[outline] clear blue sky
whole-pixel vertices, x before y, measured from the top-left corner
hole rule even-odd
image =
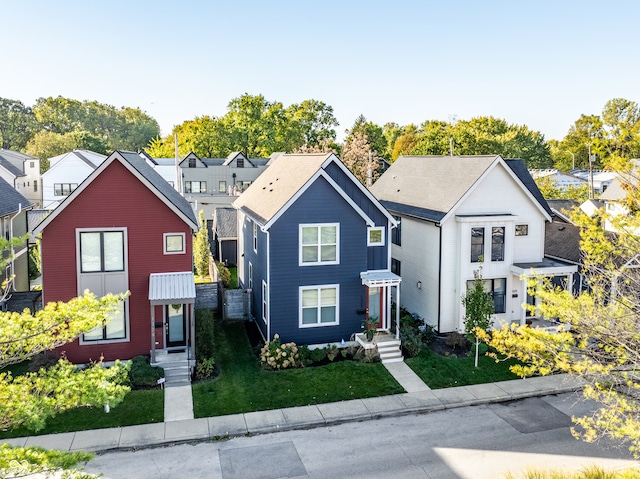
[[[618,97],[640,102],[640,45],[637,22],[640,17],[640,2],[632,0],[441,1],[258,0],[208,1],[120,0],[104,1],[82,0],[0,0],[2,26],[0,96],[32,105],[38,97],[58,96],[140,108],[157,120],[165,136],[173,126],[202,115],[224,116],[229,100],[246,92],[288,105],[307,99],[321,100],[332,106],[339,123],[339,139],[360,113],[380,125],[392,121],[402,125],[435,119],[447,121],[490,115],[542,132],[547,139],[561,139],[580,114],[599,114],[607,100]]]

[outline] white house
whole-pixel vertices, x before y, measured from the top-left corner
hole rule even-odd
[[[587,185],[587,180],[583,178],[567,173],[564,173],[556,169],[530,169],[529,172],[535,181],[541,178],[547,178],[554,183],[555,187],[562,190],[565,189],[578,187],[582,185]]]
[[[42,204],[42,190],[41,185],[40,162],[38,158],[16,151],[4,149],[0,149],[0,178],[2,178],[32,204],[38,206]]]
[[[506,160],[497,155],[485,156],[406,156],[398,158],[371,188],[372,192],[400,223],[392,233],[392,270],[403,277],[401,306],[422,318],[441,333],[464,330],[464,312],[461,301],[475,273],[480,267],[486,290],[493,296],[496,322],[525,324],[530,313],[522,306],[527,302],[533,303],[526,290],[526,276],[553,276],[567,280],[577,271],[577,266],[544,257],[545,223],[551,221],[551,212],[522,160]]]
[[[74,190],[106,159],[105,155],[86,150],[74,150],[74,151],[57,156],[50,159],[50,168],[46,172],[42,174],[42,191],[43,207],[47,209],[53,209]]]

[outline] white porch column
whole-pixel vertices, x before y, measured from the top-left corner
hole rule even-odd
[[[396,339],[399,339],[400,333],[399,335],[400,321],[400,284],[397,284],[396,287]]]
[[[527,300],[528,299],[527,294],[527,281],[526,277],[521,280],[523,291],[523,297],[525,306],[528,303]],[[527,311],[526,307],[527,306],[523,307],[523,303],[520,304],[521,314],[520,325],[522,326],[526,325],[526,315]]]

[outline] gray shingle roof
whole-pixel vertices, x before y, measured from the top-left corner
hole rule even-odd
[[[273,218],[315,174],[332,154],[324,153],[320,154],[294,154],[282,155],[275,159],[270,165],[249,187],[238,199],[234,201],[234,206],[243,210],[249,214],[255,219],[265,224]]]
[[[4,179],[0,178],[0,217],[14,214],[18,212],[20,208],[25,209],[31,206],[31,203],[20,193],[16,190],[8,183]]]
[[[580,232],[579,228],[569,223],[566,223],[554,221],[545,225],[545,240],[544,253],[545,255],[569,261],[573,263],[582,264],[582,253],[580,249]]]
[[[156,190],[165,197],[179,210],[196,225],[199,224],[192,207],[185,198],[181,195],[141,157],[137,153],[124,151],[118,151],[119,154],[134,168],[151,183]]]
[[[443,219],[475,184],[478,180],[499,157],[498,155],[480,155],[476,156],[405,156],[398,158],[371,188],[371,191],[389,210],[437,222]],[[505,163],[519,179],[546,212],[551,216],[551,211],[528,171],[523,161],[518,159],[506,159]]]
[[[13,163],[6,158],[0,155],[0,166],[4,167],[7,170],[13,175],[16,176],[24,176],[24,174],[21,168],[16,167]]]
[[[579,204],[577,201],[568,199],[554,199],[550,200],[547,200],[548,205],[555,216],[566,222],[568,221],[568,213],[575,208],[579,206]]]
[[[222,239],[228,239],[237,238],[237,210],[233,208],[215,208],[213,216],[213,227],[218,237]]]

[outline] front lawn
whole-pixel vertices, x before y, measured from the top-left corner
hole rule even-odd
[[[67,411],[49,419],[44,429],[36,433],[23,428],[18,428],[7,431],[0,431],[0,439],[36,435],[114,427],[160,422],[164,421],[164,391],[160,389],[138,390],[129,392],[118,406],[111,409],[109,413],[105,413],[103,408],[79,408]]]
[[[496,363],[494,359],[486,356],[479,356],[479,368],[474,368],[474,357],[444,357],[432,351],[429,347],[425,346],[417,357],[404,360],[407,364],[431,389],[436,389],[509,380],[519,378],[508,369],[517,361],[512,360]]]
[[[260,367],[257,357],[252,350],[247,336],[245,324],[241,322],[233,322],[225,323],[218,321],[215,328],[215,348],[214,357],[221,372],[214,380],[193,384],[194,413],[196,417],[204,417],[323,403],[359,398],[372,397],[400,393],[404,391],[381,363],[369,364],[353,361],[341,361],[322,366],[276,371],[265,371]]]

